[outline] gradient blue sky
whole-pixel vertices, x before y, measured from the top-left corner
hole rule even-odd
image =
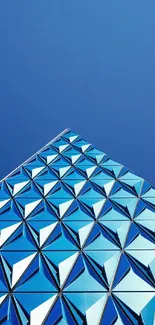
[[[65,128],[71,128],[96,146],[109,154],[116,160],[126,165],[137,173],[155,184],[155,126],[155,1],[132,0],[128,1],[120,0],[107,1],[103,0],[52,0],[42,1],[38,0],[18,1],[0,1],[0,146],[1,156],[0,179],[48,142]]]

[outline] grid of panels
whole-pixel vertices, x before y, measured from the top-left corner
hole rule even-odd
[[[45,147],[0,183],[0,324],[10,325],[19,324],[28,325],[85,324],[92,325],[107,324],[137,324],[154,325],[155,319],[155,187],[120,164],[116,162],[70,130],[66,130],[63,134]]]

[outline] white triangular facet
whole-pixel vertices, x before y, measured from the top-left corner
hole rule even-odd
[[[11,199],[7,199],[0,202],[0,209],[4,207],[10,200]]]
[[[121,244],[121,246],[123,246],[129,229],[129,223],[127,222],[125,222],[121,225],[123,226],[121,226],[117,229],[117,233]]]
[[[90,145],[91,144],[89,144],[81,146],[82,152],[85,152],[87,150]]]
[[[32,178],[33,178],[41,172],[45,167],[45,166],[41,167],[35,168],[32,170]]]
[[[59,207],[60,218],[62,218],[64,214],[65,214],[67,210],[70,206],[74,200],[73,199],[66,202],[60,204]]]
[[[50,310],[54,303],[56,299],[57,295],[55,295],[40,305],[30,312],[30,325],[40,325],[44,324],[44,321]]]
[[[73,155],[71,158],[72,164],[73,164],[80,158],[81,154],[76,154],[78,155]]]
[[[101,318],[104,308],[106,300],[106,295],[105,295],[87,310],[86,309],[86,314],[87,324],[90,325],[99,325],[100,323]]]
[[[96,166],[92,166],[94,167],[90,167],[86,169],[86,171],[88,178],[92,175],[96,168]]]
[[[105,191],[107,196],[108,196],[115,182],[116,181],[113,181],[106,183],[104,186]]]
[[[40,199],[38,200],[37,200],[26,205],[25,206],[25,217],[26,219],[29,215],[37,206],[42,200]]]
[[[99,217],[98,216],[105,202],[105,199],[102,200],[94,204],[93,205],[93,206],[95,217]]]
[[[85,185],[86,181],[81,181],[83,182],[80,182],[74,185],[75,196],[76,195],[78,195],[83,187]]]
[[[57,157],[57,153],[56,155],[53,155],[47,156],[46,160],[47,158],[47,164],[49,164]]]
[[[59,151],[60,153],[65,150],[68,146],[68,143],[67,145],[63,145],[59,146]]]
[[[5,295],[1,296],[0,299],[0,306],[2,304],[7,295],[6,293]]]
[[[70,168],[70,166],[68,166],[66,167],[61,168],[60,167],[59,172],[61,178]]]
[[[12,225],[8,227],[1,230],[0,231],[0,246],[2,246],[7,240],[16,230],[21,224],[23,222],[19,222],[17,223]]]
[[[91,230],[94,224],[92,221],[91,223],[79,229],[79,233],[80,243],[82,247]]]
[[[32,261],[36,255],[38,253],[35,253],[27,257],[22,260],[21,260],[13,265],[12,276],[12,287],[16,284],[19,279],[25,271],[26,269]]]
[[[28,181],[24,181],[26,182],[22,182],[14,185],[13,196],[15,195],[23,188],[30,182]]]
[[[44,195],[46,196],[50,191],[58,182],[59,181],[55,181],[45,184],[44,185]]]
[[[96,155],[96,160],[98,164],[100,163],[103,158],[105,154],[100,154],[102,155]]]
[[[107,278],[109,285],[110,285],[112,280],[118,264],[119,260],[119,253],[117,252],[115,252],[112,257],[107,260],[104,264],[104,267]]]
[[[52,224],[45,227],[41,229],[40,230],[40,246],[42,246],[45,242],[49,236],[55,228],[58,223],[59,222],[56,222]]]
[[[70,143],[71,143],[76,139],[78,138],[77,134],[76,136],[71,136],[69,139]]]
[[[78,253],[75,253],[75,254],[71,256],[65,260],[63,262],[59,263],[59,269],[60,281],[60,285],[62,286],[69,274],[78,256]]]

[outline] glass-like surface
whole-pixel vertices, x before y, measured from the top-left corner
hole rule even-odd
[[[59,136],[25,163],[0,182],[0,324],[11,325],[52,325],[81,324],[91,325],[134,324],[153,325],[155,321],[155,187],[120,164],[70,130],[66,130]]]

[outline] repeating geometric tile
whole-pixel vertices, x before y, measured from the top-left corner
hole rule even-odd
[[[155,187],[133,172],[93,146],[71,130],[66,130],[58,136],[14,171],[2,180],[0,184],[0,324],[11,325],[51,325],[84,324],[89,325],[136,324],[151,325],[155,324]]]

